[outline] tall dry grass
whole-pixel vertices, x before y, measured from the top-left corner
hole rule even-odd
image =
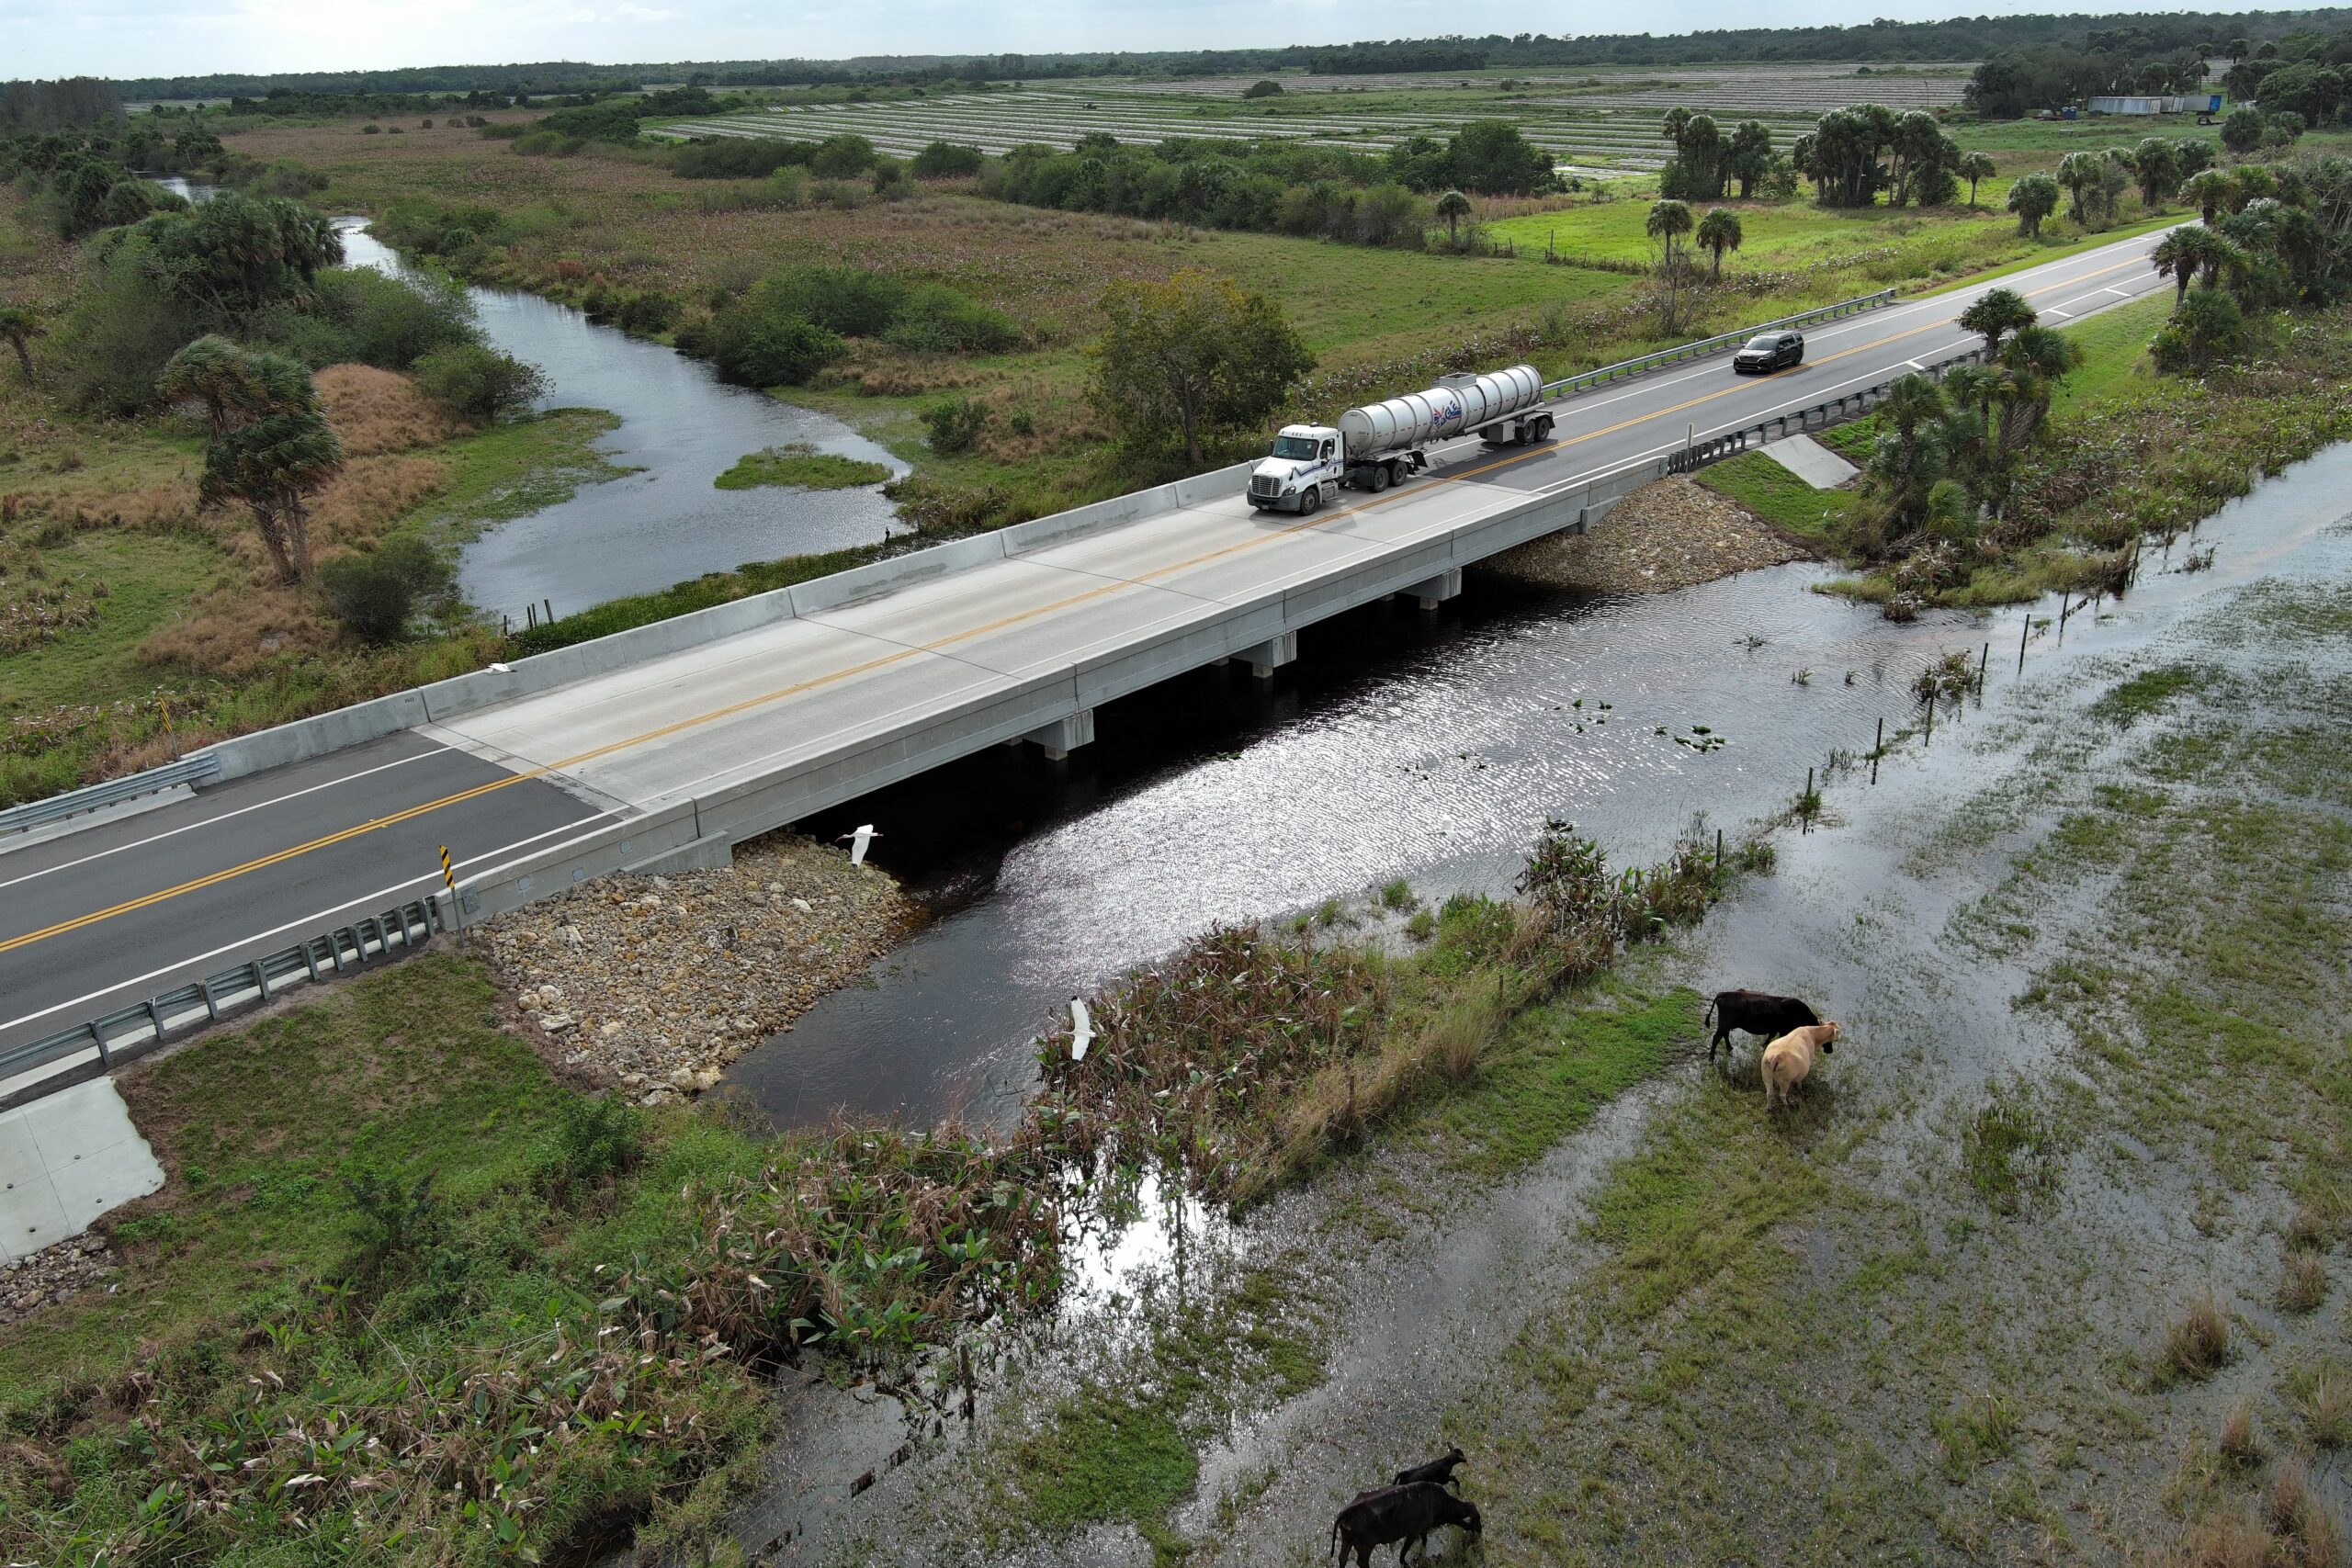
[[[465,423],[445,405],[423,394],[408,377],[366,365],[347,364],[326,367],[314,374],[313,381],[328,421],[340,438],[347,457],[361,457],[437,446],[466,430]]]
[[[1041,1065],[1051,1091],[1043,1103],[1057,1133],[1082,1153],[1111,1145],[1122,1160],[1159,1160],[1203,1194],[1238,1207],[1261,1197],[1427,1093],[1472,1080],[1521,1010],[1609,964],[1622,942],[1654,935],[1664,921],[1696,919],[1720,884],[1696,851],[1613,877],[1597,846],[1555,822],[1539,843],[1519,902],[1469,901],[1442,931],[1436,949],[1415,958],[1391,959],[1363,947],[1320,945],[1306,931],[1218,926],[1162,964],[1134,973],[1091,1002],[1097,1037],[1083,1063],[1069,1060],[1069,1025],[1061,1021],[1039,1043]]]

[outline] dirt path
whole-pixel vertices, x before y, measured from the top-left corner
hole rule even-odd
[[[1766,984],[1805,994],[1849,1032],[1795,1114],[1765,1118],[1747,1041],[1728,1070],[1708,1066],[1694,1017],[1678,1061],[1513,1179],[1483,1186],[1449,1140],[1410,1128],[1243,1227],[1233,1278],[1280,1268],[1322,1305],[1307,1331],[1322,1366],[1313,1386],[1217,1400],[1191,1438],[1198,1467],[1165,1510],[1150,1490],[1105,1491],[1084,1529],[1033,1533],[1040,1506],[1093,1483],[1040,1432],[1087,1430],[1127,1470],[1156,1452],[1089,1413],[1145,1408],[1140,1391],[1173,1375],[1166,1325],[1200,1315],[1150,1297],[1083,1325],[984,1414],[970,1444],[885,1483],[850,1534],[868,1561],[1294,1564],[1326,1559],[1329,1517],[1353,1492],[1457,1441],[1488,1528],[1476,1546],[1442,1532],[1436,1560],[1505,1563],[1883,1561],[2337,1562],[2352,1398],[2340,1270],[2351,1226],[2352,1076],[2344,1066],[2352,797],[2337,760],[2352,721],[2352,540],[2323,495],[2238,548],[2246,583],[2173,613],[2185,583],[2154,582],[2131,615],[1977,708],[1945,710],[1930,750],[1911,739],[1872,784],[1841,774],[1815,832],[1781,835],[1781,863],[1634,986]]]

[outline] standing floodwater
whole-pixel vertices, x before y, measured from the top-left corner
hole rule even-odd
[[[746,453],[795,442],[904,470],[905,465],[836,421],[719,381],[706,366],[673,350],[591,321],[581,311],[521,291],[467,288],[485,336],[493,347],[544,369],[551,386],[538,406],[610,410],[622,423],[599,445],[612,461],[638,472],[581,490],[572,499],[489,529],[463,549],[459,585],[469,602],[487,612],[522,615],[524,606],[548,600],[559,614],[753,561],[878,541],[892,526],[892,506],[875,491],[716,490],[712,480]],[[398,254],[364,231],[364,220],[338,221],[349,263],[398,273]]]
[[[995,750],[869,796],[801,826],[826,838],[869,820],[883,830],[874,856],[944,913],[873,969],[874,985],[838,991],[728,1071],[725,1081],[783,1123],[821,1122],[834,1108],[923,1122],[950,1111],[1009,1120],[1035,1079],[1027,1043],[1067,997],[1170,952],[1213,922],[1281,915],[1406,878],[1422,900],[1506,886],[1547,814],[1567,818],[1625,864],[1657,858],[1698,812],[1729,829],[1788,810],[1814,768],[1869,752],[1882,715],[1891,734],[1920,717],[1911,682],[1941,655],[1990,652],[1996,683],[2015,671],[2024,606],[1979,618],[1939,612],[1907,626],[1811,590],[1826,573],[1809,563],[1755,571],[1668,594],[1602,596],[1537,592],[1479,574],[1442,617],[1425,620],[1405,605],[1373,605],[1302,636],[1300,660],[1263,692],[1239,669],[1200,671],[1099,710],[1098,739],[1058,772],[1030,750]],[[2130,602],[2075,614],[2064,634],[2069,653],[2128,647],[2179,603],[2259,575],[2339,516],[2352,486],[2352,446],[2343,446],[2265,484],[2216,520],[2214,569],[2183,575],[2154,548]],[[2059,639],[2054,625],[2035,637],[2036,665]],[[1971,724],[1969,711],[1945,708],[1939,725]]]

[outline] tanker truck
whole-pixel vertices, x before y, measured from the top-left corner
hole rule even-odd
[[[1541,377],[1531,365],[1484,375],[1449,375],[1427,390],[1343,412],[1336,426],[1286,425],[1277,434],[1270,457],[1254,467],[1246,496],[1254,509],[1311,513],[1344,486],[1379,492],[1428,467],[1428,445],[1476,433],[1491,447],[1547,440],[1555,420],[1544,405]]]

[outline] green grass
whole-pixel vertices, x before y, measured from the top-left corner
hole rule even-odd
[[[506,640],[518,656],[544,652],[867,564],[892,552],[890,544],[856,547],[820,554],[789,557],[772,562],[745,564],[732,572],[707,574],[658,592],[608,601],[535,627],[514,631]]]
[[[427,958],[238,1033],[208,1040],[122,1080],[134,1117],[165,1160],[173,1184],[128,1224],[129,1282],[120,1295],[81,1313],[43,1314],[9,1332],[0,1348],[0,1382],[32,1386],[61,1377],[110,1375],[146,1339],[182,1339],[213,1318],[242,1319],[277,1302],[285,1287],[341,1256],[350,1213],[337,1174],[357,1161],[436,1173],[445,1195],[470,1204],[520,1182],[546,1125],[554,1086],[529,1049],[482,1022],[494,993],[479,967]],[[324,1105],[345,1107],[347,1114],[321,1115]]]
[[[95,601],[96,619],[50,639],[0,657],[0,714],[34,711],[71,704],[107,704],[143,695],[158,683],[159,673],[136,659],[136,648],[156,626],[171,619],[187,601],[210,588],[229,558],[209,537],[195,530],[161,532],[101,529],[78,533],[42,552],[51,576],[104,581],[107,595]]]
[[[744,490],[772,485],[813,490],[836,490],[879,484],[891,477],[888,466],[820,451],[803,443],[768,448],[746,456],[714,479],[714,487],[724,490]]]
[[[1165,1407],[1137,1405],[1098,1388],[1091,1388],[1057,1408],[1045,1427],[1016,1446],[1011,1460],[1019,1473],[1034,1484],[1023,1488],[1030,1521],[1040,1530],[1058,1536],[1100,1520],[1125,1519],[1143,1524],[1159,1519],[1193,1489],[1200,1464],[1192,1444]]]
[[[1403,353],[1482,330],[1554,305],[1611,299],[1630,291],[1638,280],[1617,274],[1531,265],[1526,258],[1478,258],[1365,247],[1260,234],[1205,232],[1186,250],[1188,265],[1207,265],[1281,300],[1293,322],[1318,355],[1334,358],[1377,345],[1383,354]]]
[[[2067,376],[2052,403],[2053,414],[2165,394],[2165,382],[2154,374],[2145,354],[2149,340],[2170,316],[2174,298],[2168,289],[2153,298],[2118,306],[2059,330],[2085,351],[2085,363]]]
[[[1839,519],[1856,498],[1850,489],[1818,491],[1762,451],[1750,451],[1706,467],[1696,476],[1700,483],[1736,501],[1780,528],[1812,538],[1826,540],[1833,536]]]
[[[1678,1048],[1685,1048],[1699,1036],[1700,997],[1683,987],[1649,994],[1612,975],[1589,987],[1519,1014],[1481,1061],[1477,1078],[1468,1087],[1436,1101],[1406,1124],[1408,1135],[1435,1142],[1447,1164],[1469,1176],[1490,1180],[1527,1166],[1628,1088],[1656,1074]]]
[[[599,409],[560,409],[499,423],[434,448],[433,455],[450,465],[449,485],[410,515],[387,525],[386,535],[421,527],[438,542],[471,539],[485,526],[513,520],[571,499],[581,485],[617,478],[632,470],[615,465],[594,449],[594,442],[618,426],[618,417]]]

